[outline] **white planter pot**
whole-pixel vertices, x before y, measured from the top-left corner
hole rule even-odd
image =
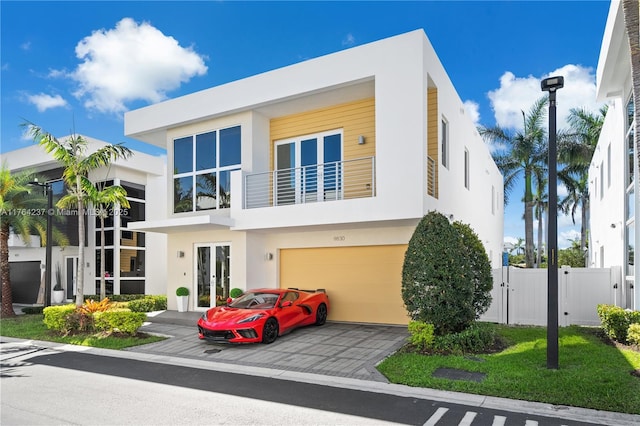
[[[189,297],[188,295],[186,296],[177,296],[176,295],[177,299],[178,312],[187,312],[188,310],[188,301]]]
[[[53,303],[59,304],[60,302],[61,304],[64,299],[65,290],[54,290],[53,293],[52,299]]]

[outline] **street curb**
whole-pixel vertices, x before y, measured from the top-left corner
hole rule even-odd
[[[640,424],[640,415],[629,414],[566,406],[558,406],[535,402],[425,388],[418,388],[405,385],[355,379],[258,367],[254,367],[162,355],[153,355],[135,352],[96,348],[42,341],[12,338],[1,336],[0,342],[11,342],[37,346],[56,351],[81,352],[97,355],[151,362],[206,370],[248,375],[300,382],[348,389],[406,397],[432,400],[449,403],[544,416],[589,423],[599,423],[611,426],[636,426]]]

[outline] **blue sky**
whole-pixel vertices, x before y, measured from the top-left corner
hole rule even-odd
[[[558,74],[565,75],[565,88],[558,92],[558,128],[562,127],[569,108],[582,106],[595,111],[595,73],[608,10],[609,1],[497,1],[329,2],[151,1],[103,2],[91,1],[5,1],[0,2],[0,104],[1,153],[33,144],[24,137],[20,126],[26,119],[61,137],[74,131],[109,142],[125,142],[130,148],[158,155],[161,150],[123,137],[123,115],[126,111],[287,65],[420,28],[424,29],[467,109],[478,125],[512,127],[521,126],[521,116],[540,95],[539,79]],[[524,237],[520,188],[515,189],[505,213],[505,240]],[[569,218],[559,217],[559,245],[564,248],[579,233],[579,213],[575,227]]]

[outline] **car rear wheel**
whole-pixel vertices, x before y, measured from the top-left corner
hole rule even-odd
[[[278,323],[275,318],[269,318],[265,323],[263,328],[262,339],[262,343],[269,344],[274,342],[278,336],[279,330]]]
[[[327,315],[328,314],[327,307],[324,303],[323,303],[318,306],[316,313],[316,320],[315,325],[319,325],[318,326],[322,325],[326,323]]]

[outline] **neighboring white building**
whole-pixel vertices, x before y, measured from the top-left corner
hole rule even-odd
[[[131,208],[121,210],[121,215],[105,219],[106,269],[108,276],[106,282],[107,294],[166,294],[166,265],[153,259],[166,259],[166,236],[161,234],[148,234],[126,230],[126,224],[132,221],[156,219],[165,206],[166,165],[164,159],[135,151],[133,156],[126,160],[119,160],[106,169],[100,169],[92,172],[89,177],[94,182],[107,182],[121,185],[126,189]],[[19,238],[10,238],[9,258],[12,269],[20,272],[12,275],[12,286],[14,290],[14,302],[35,303],[40,282],[40,273],[45,267],[45,248],[40,246],[38,237],[33,238],[28,248]],[[66,191],[60,179],[62,172],[61,166],[37,144],[2,154],[3,160],[13,172],[27,170],[41,174],[52,181],[55,202]],[[68,215],[65,224],[54,222],[70,239],[71,244],[66,247],[52,247],[52,288],[56,282],[56,268],[60,268],[62,283],[68,301],[74,298],[78,257],[77,217]],[[99,250],[100,246],[99,231],[99,220],[89,212],[87,216],[87,235],[84,272],[84,295],[99,294]],[[93,152],[107,143],[85,136],[89,143],[89,152]]]
[[[167,149],[166,203],[155,217],[129,225],[130,229],[167,234],[167,294],[172,296],[179,285],[191,288],[190,310],[206,310],[229,288],[289,287],[326,289],[331,301],[330,320],[405,324],[408,320],[401,296],[401,271],[407,244],[419,220],[430,210],[437,210],[456,220],[470,224],[485,246],[494,268],[501,265],[503,238],[503,178],[422,29],[278,69],[125,113],[125,135]],[[169,296],[169,309],[176,309],[175,298]]]
[[[589,171],[590,211],[590,266],[597,267],[618,266],[622,268],[622,276],[619,283],[621,296],[620,306],[640,309],[640,292],[634,290],[635,278],[640,272],[640,265],[634,261],[634,253],[640,236],[636,231],[636,216],[640,211],[637,206],[638,181],[636,177],[638,172],[638,153],[635,148],[633,133],[634,107],[631,82],[630,51],[625,29],[623,12],[621,2],[612,0],[605,30],[597,70],[597,101],[602,102],[607,101],[610,105]]]

